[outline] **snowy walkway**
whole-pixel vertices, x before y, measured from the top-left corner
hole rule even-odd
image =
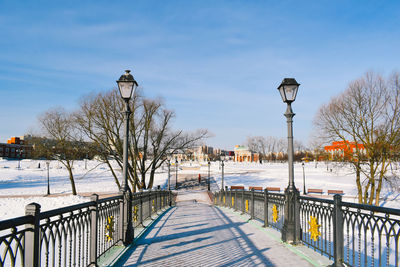
[[[146,234],[139,238],[135,247],[124,256],[121,266],[296,266],[296,267],[313,265],[290,250],[283,244],[277,240],[267,235],[265,231],[246,221],[234,214],[206,204],[193,201],[183,201],[163,215],[160,220],[150,227]]]

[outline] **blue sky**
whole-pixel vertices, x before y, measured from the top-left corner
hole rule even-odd
[[[130,69],[148,97],[163,97],[168,108],[175,110],[176,116],[173,127],[188,130],[206,128],[215,135],[205,142],[213,146],[228,149],[245,142],[247,135],[286,137],[285,107],[276,88],[284,77],[294,77],[301,85],[294,106],[294,138],[308,144],[312,130],[312,120],[319,106],[345,89],[347,84],[371,69],[386,75],[399,70],[400,48],[400,1],[394,1],[206,1],[14,1],[0,0],[0,143],[13,136],[21,136],[37,126],[37,116],[49,108],[62,106],[69,110],[75,109],[80,98],[90,93],[108,90],[116,86],[115,82],[125,69]]]

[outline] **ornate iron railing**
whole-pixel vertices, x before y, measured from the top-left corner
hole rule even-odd
[[[0,221],[0,267],[5,266],[96,266],[98,258],[106,253],[109,249],[118,244],[126,243],[133,239],[135,228],[143,226],[145,220],[155,216],[157,212],[173,203],[171,192],[158,190],[138,193],[132,195],[128,192],[114,197],[99,199],[97,195],[93,195],[90,202],[80,204],[44,212],[40,212],[40,205],[35,203],[26,206],[26,216],[8,220]],[[123,215],[127,207],[132,208],[128,213],[125,219]]]
[[[342,202],[342,195],[335,195],[333,200],[301,196],[297,197],[300,221],[301,242],[333,260],[336,267],[345,264],[351,266],[400,266],[399,254],[400,246],[400,210],[346,202]],[[226,190],[214,193],[214,204],[231,208],[237,211],[250,215],[251,219],[261,220],[265,225],[282,231],[284,223],[284,211],[286,202],[285,194],[271,193],[266,190],[262,192],[240,190]]]

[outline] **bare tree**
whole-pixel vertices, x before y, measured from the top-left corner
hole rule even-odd
[[[47,156],[57,160],[65,166],[68,171],[73,195],[77,194],[73,173],[73,168],[74,160],[79,157],[81,152],[80,148],[82,147],[82,139],[77,131],[71,115],[59,106],[58,108],[51,109],[39,116],[39,122],[41,125],[45,136],[49,140],[46,142],[42,142],[38,144]]]
[[[359,202],[378,205],[381,190],[384,179],[388,179],[387,172],[392,160],[391,151],[398,151],[398,142],[400,134],[400,117],[398,116],[400,109],[400,91],[399,74],[395,73],[387,80],[376,74],[370,72],[366,74],[361,78],[352,82],[346,90],[341,94],[333,99],[327,104],[321,106],[315,118],[314,123],[321,134],[327,141],[335,141],[342,140],[353,149],[352,154],[348,159],[355,168]],[[366,177],[365,181],[361,179],[362,173]]]
[[[132,118],[130,121],[130,134],[131,140],[129,150],[128,179],[133,190],[150,188],[153,186],[155,170],[160,167],[165,160],[166,151],[173,151],[183,150],[196,144],[196,142],[207,136],[207,131],[201,131],[190,134],[171,130],[170,126],[175,112],[166,109],[160,99],[146,99],[136,92],[131,102]],[[123,153],[122,142],[123,104],[122,99],[119,97],[117,89],[113,91],[92,96],[82,101],[80,109],[75,116],[78,124],[87,137],[97,144],[104,156],[103,159],[109,167],[118,186],[119,186],[119,179],[110,161],[111,159],[115,160],[122,170],[122,157]],[[146,176],[150,171],[150,177]]]
[[[268,144],[267,139],[262,136],[248,136],[246,142],[247,146],[251,151],[259,153],[261,159],[265,158],[266,155],[268,151]]]

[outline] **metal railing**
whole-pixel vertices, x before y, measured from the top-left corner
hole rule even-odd
[[[294,200],[298,202],[300,220],[301,242],[333,260],[336,267],[345,264],[351,266],[400,266],[399,254],[400,244],[400,210],[346,202],[342,202],[342,195],[335,195],[333,200],[301,196]],[[282,232],[285,219],[284,214],[286,200],[285,193],[271,193],[266,190],[257,192],[241,190],[226,190],[214,193],[214,204],[230,208],[249,215],[251,219],[257,219],[264,223],[264,227],[272,227]]]
[[[26,206],[25,216],[7,220],[0,222],[0,267],[5,266],[97,266],[98,258],[103,255],[115,245],[121,245],[134,238],[135,228],[143,227],[143,223],[146,219],[155,218],[157,212],[173,203],[173,194],[169,191],[156,190],[131,194],[127,192],[114,197],[99,199],[97,195],[93,195],[90,202],[80,204],[43,212],[40,212],[40,204],[32,203]],[[126,207],[132,207],[125,219],[122,215]],[[128,237],[125,231],[130,233]]]

